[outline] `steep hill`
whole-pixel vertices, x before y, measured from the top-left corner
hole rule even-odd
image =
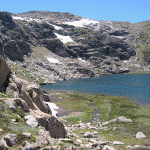
[[[150,71],[149,63],[150,63],[150,47],[149,43],[150,39],[150,22],[148,21],[137,23],[97,20],[97,21],[85,18],[68,13],[41,11],[31,11],[26,13],[16,14],[12,14],[5,12],[0,12],[0,50],[2,55],[7,58],[7,62],[11,69],[16,75],[29,81],[36,81],[41,83],[48,82],[52,82],[55,80],[65,80],[82,77],[94,77],[103,74],[108,74],[130,73]]]

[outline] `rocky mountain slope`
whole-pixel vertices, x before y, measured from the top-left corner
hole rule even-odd
[[[150,23],[149,21],[137,23],[110,21],[94,20],[88,19],[68,13],[51,12],[43,11],[30,11],[30,12],[18,14],[12,14],[5,12],[0,12],[0,51],[1,55],[7,58],[7,62],[12,71],[18,76],[29,81],[36,81],[40,83],[47,83],[52,82],[55,80],[68,80],[73,78],[88,77],[95,77],[104,74],[111,74],[143,72],[150,71],[149,65],[150,61],[149,43],[150,39]]]

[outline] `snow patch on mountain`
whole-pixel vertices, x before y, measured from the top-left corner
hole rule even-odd
[[[73,42],[73,39],[69,36],[64,36],[57,33],[54,34],[58,37],[56,38],[60,39],[63,43],[72,42]]]
[[[59,63],[59,61],[58,60],[53,58],[47,57],[48,61],[50,61],[52,63]]]
[[[86,62],[86,61],[80,58],[77,59],[80,60],[82,62]]]
[[[83,27],[90,24],[95,24],[100,22],[94,20],[88,19],[81,19],[80,21],[68,22],[64,22],[64,24],[72,25],[76,27]]]
[[[55,30],[58,30],[63,29],[63,28],[53,24],[47,23],[48,24],[54,26]]]
[[[16,16],[12,16],[13,19],[18,20],[26,20],[24,18]]]
[[[12,16],[13,19],[15,20],[19,20],[32,21],[41,22],[41,20],[37,19],[30,18],[24,17],[24,18],[16,16]]]
[[[50,102],[46,102],[45,101],[46,105],[47,103],[50,108],[52,112],[52,115],[56,116],[58,113],[56,110],[57,109],[61,109],[55,105],[57,104],[55,104]]]

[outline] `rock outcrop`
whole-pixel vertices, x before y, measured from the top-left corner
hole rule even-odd
[[[66,129],[65,131],[65,126],[63,124],[59,119],[60,118],[56,118],[55,116],[45,114],[41,112],[35,111],[33,113],[37,120],[40,125],[44,127],[47,131],[49,131],[50,134],[52,138],[65,138],[67,134]]]
[[[6,91],[6,89],[8,85],[8,81],[11,73],[10,69],[7,64],[5,60],[4,61],[4,57],[3,59],[1,55],[0,58],[1,56],[0,61],[0,91]]]

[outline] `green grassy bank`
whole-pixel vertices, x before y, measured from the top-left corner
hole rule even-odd
[[[62,94],[57,96],[63,100],[54,102],[60,107],[63,108],[68,111],[74,111],[73,114],[68,115],[68,118],[65,119],[68,121],[67,124],[74,124],[79,123],[80,119],[84,124],[88,122],[93,118],[95,110],[99,110],[99,121],[102,122],[108,121],[117,117],[122,116],[129,118],[133,120],[134,121],[130,123],[120,122],[114,122],[109,124],[110,129],[106,131],[104,130],[98,130],[100,136],[104,137],[106,140],[111,141],[121,141],[125,143],[125,145],[121,146],[116,146],[116,148],[123,149],[128,145],[138,145],[143,144],[143,145],[150,142],[150,106],[140,106],[137,104],[124,97],[113,96],[105,95],[100,95],[96,94],[92,95],[87,95],[67,94]],[[147,139],[136,139],[135,135],[138,131],[142,132],[146,135]],[[87,129],[80,129],[75,131],[77,134],[82,131],[87,131]],[[116,129],[118,130],[113,130],[114,127],[118,128]]]

